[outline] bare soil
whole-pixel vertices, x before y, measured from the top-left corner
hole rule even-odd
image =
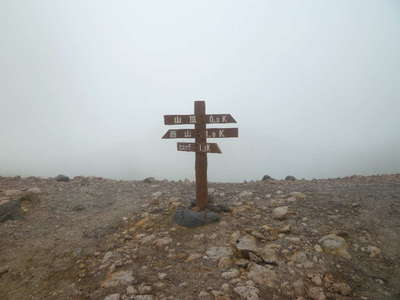
[[[400,299],[400,175],[364,176],[353,176],[339,179],[283,181],[256,181],[245,183],[209,183],[210,195],[213,203],[224,205],[233,210],[221,214],[220,222],[197,228],[185,228],[171,222],[177,206],[188,206],[195,196],[195,185],[189,182],[157,181],[146,183],[142,181],[119,181],[93,177],[76,177],[68,182],[58,182],[53,179],[8,177],[0,177],[0,197],[8,190],[25,191],[36,186],[41,192],[21,200],[22,217],[0,223],[0,299],[103,299],[110,294],[119,294],[120,299],[258,299],[240,296],[234,287],[255,285],[259,299]],[[240,254],[236,253],[233,238],[237,235],[255,235],[260,248],[270,243],[276,250],[277,263],[268,267],[279,279],[269,284],[261,284],[249,278],[249,266],[239,262]],[[350,258],[320,251],[321,238],[332,233],[344,238]],[[234,250],[232,266],[225,267],[206,253],[211,247],[229,247]],[[104,283],[118,271],[131,271],[135,280],[106,287]],[[281,221],[273,218],[272,209],[287,205],[290,211]],[[232,269],[239,270],[239,275],[229,279],[225,272]],[[306,260],[296,261],[293,255],[302,252]],[[290,231],[278,232],[284,225],[290,225]],[[298,198],[292,196],[291,191],[305,194]],[[300,279],[305,288],[295,288]],[[340,284],[348,286],[350,291],[339,288]],[[273,229],[266,233],[264,225]],[[258,263],[249,259],[248,264]],[[147,295],[151,298],[144,298],[138,295]]]

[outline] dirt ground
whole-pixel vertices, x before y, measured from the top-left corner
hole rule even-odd
[[[187,181],[119,181],[93,177],[76,177],[68,182],[40,178],[0,177],[0,199],[21,199],[21,216],[0,223],[0,299],[148,299],[220,299],[400,299],[400,174],[376,176],[353,176],[339,179],[286,181],[282,180],[255,181],[243,183],[209,183],[209,192],[212,202],[231,210],[219,213],[222,221],[197,228],[185,228],[173,223],[172,217],[177,207],[188,206],[195,196],[195,185]]]

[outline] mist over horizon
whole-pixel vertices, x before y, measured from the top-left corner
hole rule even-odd
[[[400,1],[337,1],[333,2],[293,1],[282,2],[264,1],[241,2],[221,1],[182,2],[74,1],[5,1],[0,2],[0,144],[0,176],[31,176],[52,177],[62,173],[71,177],[79,175],[138,180],[148,177],[175,180],[194,178],[194,153],[177,152],[176,142],[189,140],[161,140],[168,128],[193,128],[193,126],[164,126],[163,114],[193,114],[194,100],[205,100],[208,114],[230,113],[238,123],[211,127],[239,127],[239,138],[213,139],[208,142],[218,143],[223,154],[208,154],[208,179],[212,182],[240,182],[244,180],[259,180],[265,173],[279,180],[289,175],[305,179],[400,173]]]

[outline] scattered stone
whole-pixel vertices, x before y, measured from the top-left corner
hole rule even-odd
[[[288,206],[280,206],[282,207],[278,207],[274,209],[273,208],[272,215],[273,213],[273,218],[278,220],[282,220],[287,216],[288,212]]]
[[[128,286],[126,290],[126,293],[129,295],[134,295],[138,293],[137,289],[133,286]]]
[[[308,277],[315,285],[320,286],[322,285],[322,278],[320,274],[308,274]]]
[[[230,269],[229,271],[225,272],[224,271],[221,275],[221,277],[228,280],[231,279],[236,278],[240,276],[240,271],[237,269]]]
[[[253,192],[249,191],[243,191],[239,194],[239,198],[241,199],[245,199],[250,198],[253,194]]]
[[[307,295],[313,300],[325,300],[326,298],[325,294],[324,293],[322,288],[320,287],[310,287],[307,291]]]
[[[0,277],[4,274],[8,272],[9,271],[9,267],[7,266],[4,266],[0,267]]]
[[[152,295],[137,295],[136,297],[135,295],[133,299],[136,300],[156,300],[156,298]]]
[[[198,299],[201,300],[213,300],[214,298],[211,294],[206,291],[205,292],[204,290],[200,292],[198,296]]]
[[[351,288],[348,284],[344,283],[334,283],[332,286],[332,290],[335,292],[340,294],[344,296],[348,296],[351,295],[352,290]]]
[[[196,253],[191,253],[187,258],[185,261],[187,262],[191,262],[192,261],[198,259],[202,257],[202,254]]]
[[[323,250],[320,245],[316,244],[314,247],[315,251],[320,253],[324,251]]]
[[[291,175],[289,175],[285,177],[285,180],[288,181],[296,181],[296,177]]]
[[[155,191],[152,195],[153,200],[154,199],[158,199],[161,195],[162,196],[163,193],[160,191],[156,192]]]
[[[278,261],[275,250],[271,247],[268,245],[265,246],[265,247],[258,251],[258,253],[261,257],[265,263],[270,264],[276,265],[278,262]]]
[[[231,248],[229,247],[210,247],[206,252],[207,256],[214,260],[218,260],[222,258],[223,257],[229,257],[233,255],[233,252]]]
[[[377,247],[375,246],[371,246],[371,245],[367,247],[366,250],[369,254],[370,257],[375,257],[381,254],[381,250]]]
[[[230,268],[233,264],[232,258],[230,257],[224,257],[220,258],[220,259],[218,263],[218,268],[222,270],[224,270]]]
[[[228,293],[230,292],[231,288],[229,284],[228,283],[224,283],[223,285],[222,283],[221,289],[223,292]]]
[[[150,293],[152,290],[152,286],[148,285],[147,285],[144,283],[142,283],[139,287],[138,285],[138,290],[139,294],[143,294],[142,295]]]
[[[299,279],[294,282],[293,283],[293,287],[295,295],[299,297],[305,295],[305,287],[304,283],[302,279]]]
[[[167,273],[160,273],[159,272],[158,277],[160,280],[164,280],[168,275]]]
[[[252,286],[239,286],[234,288],[234,292],[240,296],[240,299],[247,300],[259,300],[259,295],[258,297],[259,291],[256,287]]]
[[[114,254],[110,251],[106,252],[103,258],[102,262],[103,264],[109,261],[109,260],[113,255]]]
[[[299,252],[295,252],[289,259],[289,260],[299,264],[304,263],[308,261],[306,253],[302,251],[297,251]]]
[[[195,211],[181,207],[179,207],[176,211],[173,217],[173,221],[177,224],[186,227],[194,227],[203,226],[212,223],[220,221],[220,216],[214,212],[210,211]]]
[[[254,263],[250,263],[249,269],[248,278],[256,283],[260,285],[265,285],[271,288],[276,288],[278,279],[276,272],[266,267]]]
[[[119,271],[114,273],[113,273],[100,285],[104,288],[116,287],[122,285],[127,285],[133,282],[134,282],[135,278],[132,276],[133,272],[131,271]]]
[[[105,297],[104,300],[119,300],[120,298],[120,294],[116,293],[117,294],[112,294]]]
[[[67,176],[61,174],[57,176],[56,175],[55,180],[58,182],[69,182],[70,180],[71,179]]]
[[[239,267],[245,268],[249,265],[250,261],[247,259],[240,258],[235,260],[235,265],[237,265]]]
[[[291,229],[291,228],[290,224],[288,224],[278,229],[279,234],[280,233],[290,233]]]
[[[27,191],[27,193],[38,194],[40,194],[42,192],[40,188],[36,187],[32,187],[34,188],[29,188]]]
[[[19,196],[23,194],[23,192],[19,190],[6,190],[5,192],[4,190],[4,195],[8,197],[14,197]]]
[[[291,192],[289,195],[296,198],[297,199],[298,199],[302,200],[306,198],[306,195],[304,193],[298,192]]]
[[[168,237],[165,237],[158,239],[154,241],[154,245],[158,247],[163,247],[171,243],[172,242],[172,238]]]
[[[348,251],[347,250],[347,245],[344,239],[344,238],[341,237],[334,234],[329,234],[320,239],[319,242],[321,245],[324,252],[342,257],[347,259],[351,259],[351,257]]]

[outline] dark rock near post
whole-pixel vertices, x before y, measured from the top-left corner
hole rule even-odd
[[[204,225],[212,223],[217,222],[220,220],[220,216],[217,214],[213,212],[209,211],[201,211],[199,212],[184,208],[178,208],[175,213],[173,217],[173,221],[177,224],[186,227],[193,227],[204,226]]]
[[[7,199],[1,200],[0,198],[0,223],[5,221],[19,218],[21,215],[21,204],[20,199]]]
[[[63,175],[59,174],[61,175],[56,176],[55,179],[57,182],[69,182],[70,180],[71,179],[67,176]]]
[[[267,175],[265,175],[262,177],[262,181],[270,180],[274,180],[271,176]]]
[[[286,175],[285,180],[290,181],[296,181],[296,177],[289,175],[290,176],[287,176]]]

